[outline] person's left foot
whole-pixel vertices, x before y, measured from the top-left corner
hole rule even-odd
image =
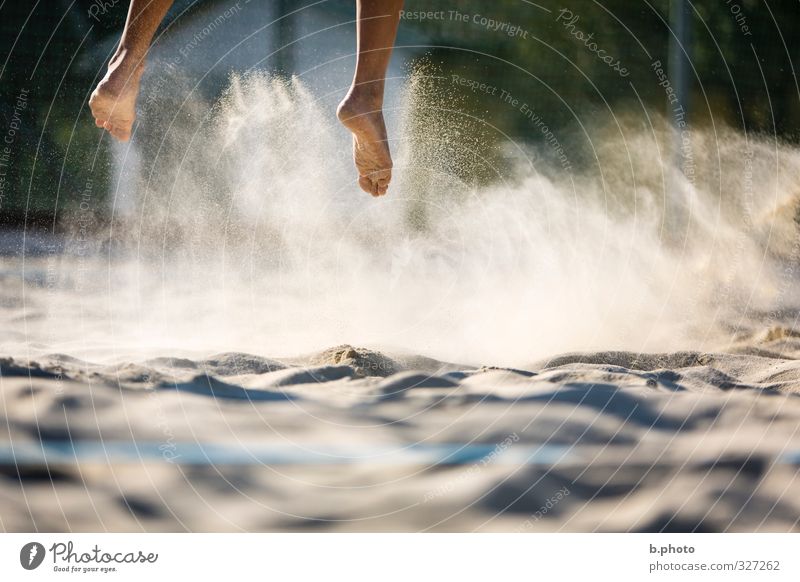
[[[92,94],[88,102],[97,126],[105,129],[115,138],[121,141],[130,140],[132,128],[136,113],[136,104],[143,67],[141,63],[130,57],[114,57],[109,65],[107,73]]]
[[[352,132],[354,161],[359,174],[359,184],[363,190],[375,197],[384,195],[388,188],[392,173],[392,163],[381,105],[362,100],[352,92],[339,105],[337,115],[341,123]]]

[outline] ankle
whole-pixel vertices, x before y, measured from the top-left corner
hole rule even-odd
[[[356,117],[371,113],[380,112],[383,106],[383,96],[381,91],[380,93],[355,86],[348,93],[339,105],[337,111],[338,118],[343,122]]]
[[[140,77],[144,70],[144,59],[145,55],[140,54],[120,46],[111,59],[107,68],[116,75],[127,77],[135,76]]]

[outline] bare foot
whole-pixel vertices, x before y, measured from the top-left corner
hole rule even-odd
[[[353,133],[353,150],[355,165],[359,174],[359,184],[363,190],[375,197],[385,195],[391,178],[392,163],[381,105],[361,99],[351,92],[339,105],[337,115],[341,123]]]
[[[143,67],[140,61],[131,67],[129,63],[133,58],[120,58],[114,57],[109,65],[108,71],[90,97],[89,104],[97,126],[106,129],[112,136],[121,141],[130,140],[132,127],[136,114],[135,109]]]

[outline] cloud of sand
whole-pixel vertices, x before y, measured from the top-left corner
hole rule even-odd
[[[347,136],[332,118],[332,102],[310,93],[301,83],[255,75],[237,80],[214,110],[193,112],[193,122],[171,127],[166,138],[143,146],[150,156],[144,166],[126,170],[138,200],[126,220],[128,251],[111,262],[112,275],[83,299],[80,318],[100,321],[83,329],[95,346],[112,341],[129,349],[162,346],[172,352],[238,350],[272,356],[291,355],[345,343],[408,351],[468,363],[519,364],[564,351],[610,349],[651,351],[716,346],[728,341],[762,313],[791,303],[795,242],[794,201],[800,185],[800,154],[792,148],[725,130],[692,132],[694,182],[678,172],[668,149],[671,137],[667,126],[646,127],[616,120],[604,128],[592,128],[584,169],[567,172],[542,151],[519,144],[506,144],[516,159],[500,167],[479,135],[464,128],[485,123],[444,111],[449,101],[432,95],[424,80],[414,79],[389,112],[397,167],[389,196],[375,201],[356,189]]]

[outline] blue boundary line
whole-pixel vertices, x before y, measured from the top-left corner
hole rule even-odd
[[[515,444],[502,448],[497,445],[471,444],[422,444],[386,446],[353,445],[331,446],[312,446],[245,444],[136,442],[132,441],[84,441],[49,440],[45,441],[0,445],[0,465],[49,465],[85,463],[120,463],[165,462],[172,464],[199,465],[231,464],[235,465],[384,464],[444,465],[503,464],[551,465],[573,456],[573,448],[564,446],[542,445],[535,446]]]

